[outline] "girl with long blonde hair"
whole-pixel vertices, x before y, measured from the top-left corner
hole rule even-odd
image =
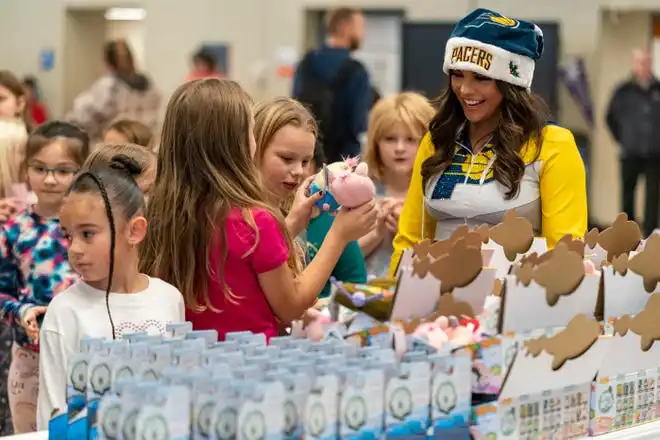
[[[313,262],[297,278],[288,261],[292,255],[292,241],[279,210],[269,204],[253,160],[256,148],[253,132],[252,100],[237,83],[229,80],[211,78],[191,81],[180,86],[172,95],[166,111],[158,157],[159,168],[147,211],[151,224],[143,248],[142,264],[144,273],[159,277],[178,288],[182,292],[187,308],[186,317],[196,329],[216,329],[222,339],[227,332],[250,330],[271,337],[277,334],[281,322],[287,323],[299,317],[313,304],[347,243],[367,233],[375,223],[376,213],[372,202],[338,215],[323,247]]]
[[[314,176],[311,167],[317,142],[318,128],[313,116],[304,106],[294,99],[282,97],[261,103],[255,109],[255,136],[257,148],[255,156],[255,160],[265,186],[269,191],[273,205],[281,208],[286,217],[286,223],[290,233],[295,236],[304,235],[301,239],[305,246],[307,260],[311,261],[319,250],[333,222],[333,218],[330,214],[322,212],[310,223],[303,235],[302,228],[307,225],[312,204],[321,197],[319,192],[311,198],[300,197],[298,192],[306,190]],[[366,282],[366,270],[364,258],[356,241],[352,241],[346,247],[332,273],[337,280],[346,282],[361,283]],[[328,282],[319,297],[327,297],[330,290]]]

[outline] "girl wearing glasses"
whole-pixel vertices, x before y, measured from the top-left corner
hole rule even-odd
[[[69,287],[76,278],[67,261],[67,244],[62,235],[58,214],[68,187],[89,154],[89,138],[86,133],[74,125],[56,121],[39,126],[30,136],[27,143],[23,167],[30,189],[36,194],[37,202],[12,217],[0,230],[0,305],[4,314],[10,318],[15,328],[12,361],[9,374],[9,402],[15,434],[36,431],[36,408],[38,392],[38,346],[39,322],[53,296]]]

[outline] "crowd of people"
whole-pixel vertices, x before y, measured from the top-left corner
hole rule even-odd
[[[451,84],[434,105],[416,93],[406,92],[374,100],[366,69],[350,55],[361,43],[363,20],[359,11],[342,8],[332,12],[327,22],[330,37],[323,47],[313,50],[302,60],[295,80],[293,98],[279,97],[256,104],[238,82],[205,74],[184,83],[170,97],[162,123],[155,122],[159,98],[149,78],[135,71],[129,49],[122,41],[107,44],[104,56],[109,71],[76,101],[68,117],[34,125],[26,109],[29,94],[11,72],[0,72],[0,302],[4,314],[1,383],[9,388],[0,392],[11,410],[0,422],[18,434],[46,428],[51,413],[65,404],[66,368],[81,339],[88,336],[115,338],[133,332],[163,333],[168,322],[191,321],[195,329],[216,329],[221,339],[228,332],[247,330],[273,336],[280,334],[330,292],[329,278],[362,283],[370,276],[387,276],[403,250],[426,238],[445,238],[461,223],[497,223],[511,207],[530,220],[551,245],[564,235],[583,236],[587,225],[585,169],[570,131],[551,123],[544,104],[529,91],[536,60],[542,55],[543,33],[532,23],[510,19],[490,10],[476,10],[458,23],[446,48],[445,69]],[[310,183],[325,164],[358,154],[367,162],[377,189],[375,199],[361,206],[331,214],[316,207],[324,193],[309,194]]]

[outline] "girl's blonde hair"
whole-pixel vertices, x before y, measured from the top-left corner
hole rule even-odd
[[[258,168],[260,167],[266,150],[273,140],[279,130],[289,125],[307,130],[316,137],[318,133],[318,127],[313,115],[299,102],[294,99],[286,97],[279,97],[256,105],[254,116],[255,121],[254,132],[256,144],[255,162]],[[298,273],[303,269],[304,251],[297,245],[295,251],[290,254],[289,265],[294,273]],[[281,201],[278,206],[283,216],[287,215],[291,207],[295,194],[291,194],[291,196]]]
[[[210,301],[207,278],[212,277],[224,285],[227,300],[235,302],[238,297],[229,290],[224,278],[223,267],[227,254],[226,235],[220,242],[223,259],[219,267],[209,267],[208,256],[214,234],[225,234],[225,222],[232,208],[240,208],[246,222],[258,233],[251,210],[255,208],[269,211],[280,223],[280,228],[291,251],[293,247],[281,215],[267,204],[250,151],[250,134],[253,128],[252,100],[239,84],[228,79],[208,78],[183,83],[173,94],[167,106],[158,156],[158,169],[147,212],[150,225],[142,247],[141,270],[148,274],[159,277],[175,286],[182,292],[187,307],[195,312],[209,309],[218,312]]]
[[[0,198],[4,198],[9,196],[11,192],[11,184],[18,183],[21,179],[21,158],[25,153],[25,145],[28,138],[28,134],[26,126],[24,122],[18,119],[0,119]]]
[[[254,133],[257,147],[255,158],[255,162],[259,165],[264,155],[266,150],[279,130],[286,126],[291,125],[298,128],[302,128],[310,132],[316,136],[318,135],[318,127],[313,115],[299,102],[291,98],[284,97],[280,97],[272,100],[260,103],[256,106],[254,115],[255,121]]]
[[[403,124],[412,134],[421,138],[428,129],[428,124],[436,112],[427,99],[418,93],[410,92],[405,92],[380,99],[373,107],[369,115],[365,159],[373,176],[380,180],[383,175],[383,164],[378,145],[393,126],[399,123]]]
[[[151,144],[153,136],[152,130],[146,125],[138,121],[127,119],[119,119],[111,124],[106,130],[106,134],[109,131],[115,131],[126,137],[127,141],[132,144],[136,144],[140,146],[151,148]]]

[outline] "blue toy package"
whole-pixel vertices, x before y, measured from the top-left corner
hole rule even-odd
[[[338,435],[338,413],[340,386],[339,376],[333,372],[326,371],[315,377],[314,376],[310,392],[305,403],[305,408],[303,412],[303,429],[305,433],[305,438],[312,438],[322,440],[335,440]]]
[[[197,331],[191,331],[185,334],[185,339],[189,340],[196,339],[201,339],[205,341],[205,347],[212,347],[218,340],[218,332],[215,330],[199,330]]]
[[[150,399],[141,409],[136,419],[136,438],[154,440],[189,440],[191,421],[190,409],[191,405],[191,392],[188,386],[162,386],[156,393],[163,399],[159,400]]]
[[[394,372],[389,378],[385,389],[385,424],[387,437],[407,438],[421,435],[425,435],[430,425],[429,406],[430,364],[424,360],[420,362],[408,363],[402,363],[395,365]]]
[[[468,350],[458,350],[452,353],[438,353],[429,357],[431,365],[431,421],[435,438],[445,438],[444,435],[465,436],[462,438],[469,438],[469,426],[472,390],[471,377],[471,368],[472,356]]]
[[[72,357],[69,366],[69,373],[67,377],[66,398],[67,405],[66,412],[59,411],[49,424],[49,437],[63,439],[74,440],[87,437],[88,429],[86,394],[90,361],[94,354],[101,349],[106,340],[102,338],[86,338],[81,341],[79,352]]]
[[[291,372],[286,370],[277,371],[269,371],[266,376],[268,380],[283,382],[285,393],[284,403],[283,407],[284,415],[283,440],[296,440],[302,438],[303,432],[303,426],[302,421],[305,402],[310,392],[313,380],[313,377],[305,372]]]
[[[191,322],[183,322],[181,323],[170,323],[166,325],[166,333],[169,338],[180,339],[184,338],[189,333],[193,331],[193,327]]]
[[[198,386],[192,396],[192,419],[191,440],[228,439],[235,438],[237,419],[237,407],[239,403],[238,382],[231,378],[209,378]]]
[[[118,340],[106,341],[102,344],[101,349],[93,353],[89,362],[87,379],[86,394],[87,415],[88,423],[88,440],[94,440],[97,436],[97,413],[100,400],[111,388],[112,384],[112,372],[114,363],[119,360],[128,358],[130,354],[128,340],[120,339]]]
[[[258,439],[271,440],[282,439],[283,435],[285,420],[284,408],[285,402],[285,390],[281,381],[251,382],[243,391],[244,399],[238,413],[237,426],[237,440],[251,440]]]
[[[173,357],[173,346],[168,344],[164,344],[160,345],[150,345],[148,349],[149,352],[148,357],[148,362],[142,365],[141,371],[139,372],[139,376],[142,380],[151,381],[156,381],[160,379],[161,372],[164,367],[171,365]]]
[[[344,377],[341,393],[339,409],[339,433],[342,438],[353,440],[368,438],[378,439],[383,433],[384,402],[383,397],[383,390],[385,386],[385,370],[381,368],[348,368],[342,372]]]

